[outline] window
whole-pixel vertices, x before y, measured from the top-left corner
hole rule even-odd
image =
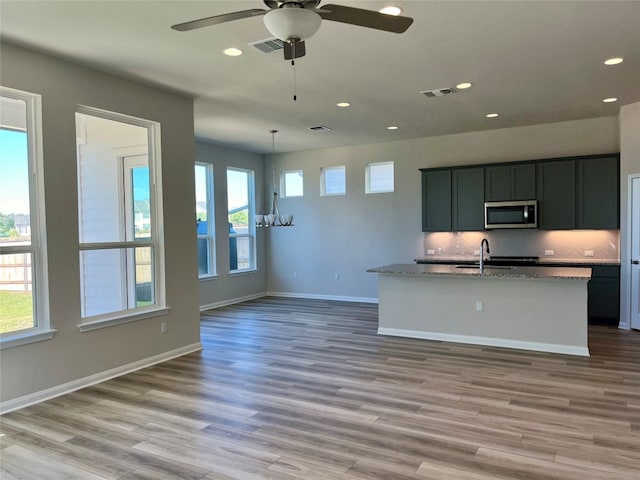
[[[227,188],[230,264],[230,272],[238,272],[255,269],[255,227],[254,222],[248,220],[254,218],[255,207],[254,200],[254,171],[228,167],[227,172]]]
[[[51,338],[53,332],[49,329],[46,249],[44,211],[44,195],[42,178],[43,164],[41,141],[41,100],[39,95],[0,87],[0,182],[0,334],[4,348],[34,341]]]
[[[394,192],[394,164],[391,160],[390,162],[371,163],[366,165],[365,176],[365,191],[367,194],[372,193]]]
[[[281,178],[281,195],[284,199],[284,197],[290,197],[303,196],[303,170],[296,170],[294,171],[283,171]]]
[[[146,316],[164,308],[164,271],[160,232],[162,220],[159,160],[156,156],[159,128],[155,123],[122,115],[82,107],[76,114],[80,262],[81,314],[86,330]]]
[[[335,167],[323,167],[321,170],[321,196],[346,195],[346,171],[345,166],[337,166]]]
[[[213,201],[214,197],[213,192],[213,169],[211,164],[203,163],[196,163],[195,168],[196,221],[197,225],[198,273],[199,278],[216,275],[215,248],[215,219]]]

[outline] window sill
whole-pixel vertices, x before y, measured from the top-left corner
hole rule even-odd
[[[49,340],[53,337],[56,332],[55,328],[42,331],[25,333],[8,336],[3,337],[0,341],[0,350],[2,350],[20,346],[37,342]]]
[[[170,311],[170,307],[158,307],[151,310],[147,310],[123,316],[119,316],[115,318],[109,318],[96,320],[83,323],[77,327],[80,332],[87,332],[133,322],[144,319],[165,315]]]
[[[239,276],[247,274],[254,274],[258,272],[258,268],[251,268],[253,269],[248,269],[236,271],[232,271],[227,275],[232,276]]]
[[[219,278],[219,275],[217,274],[212,274],[208,275],[203,275],[198,277],[198,280],[201,281],[211,280],[214,279]]]

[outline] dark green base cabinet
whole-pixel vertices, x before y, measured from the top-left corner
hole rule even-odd
[[[588,315],[590,324],[601,324],[617,326],[619,322],[619,303],[620,297],[619,292],[620,274],[620,270],[619,266],[592,266],[592,277],[588,284]]]

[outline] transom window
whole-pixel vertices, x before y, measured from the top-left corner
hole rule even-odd
[[[388,162],[370,163],[366,165],[365,174],[365,191],[367,194],[372,193],[394,192],[394,164],[392,160]]]
[[[281,177],[281,195],[283,198],[288,197],[296,197],[303,196],[303,170],[294,170],[292,171],[283,171]]]
[[[345,166],[335,166],[333,167],[325,167],[321,168],[321,196],[346,195],[346,171]]]

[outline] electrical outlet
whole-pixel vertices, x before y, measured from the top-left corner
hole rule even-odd
[[[544,253],[545,256],[553,256],[554,254],[554,250],[545,250]]]
[[[167,322],[161,322],[160,325],[160,332],[161,334],[165,334],[169,331],[168,330]]]
[[[473,253],[475,255],[480,255],[480,250],[474,250]]]
[[[427,251],[427,255],[435,255],[435,250],[431,249],[428,249]]]
[[[585,250],[584,252],[584,256],[587,257],[594,257],[594,251],[592,250]]]
[[[483,302],[481,301],[476,301],[476,312],[482,312],[483,310]]]

